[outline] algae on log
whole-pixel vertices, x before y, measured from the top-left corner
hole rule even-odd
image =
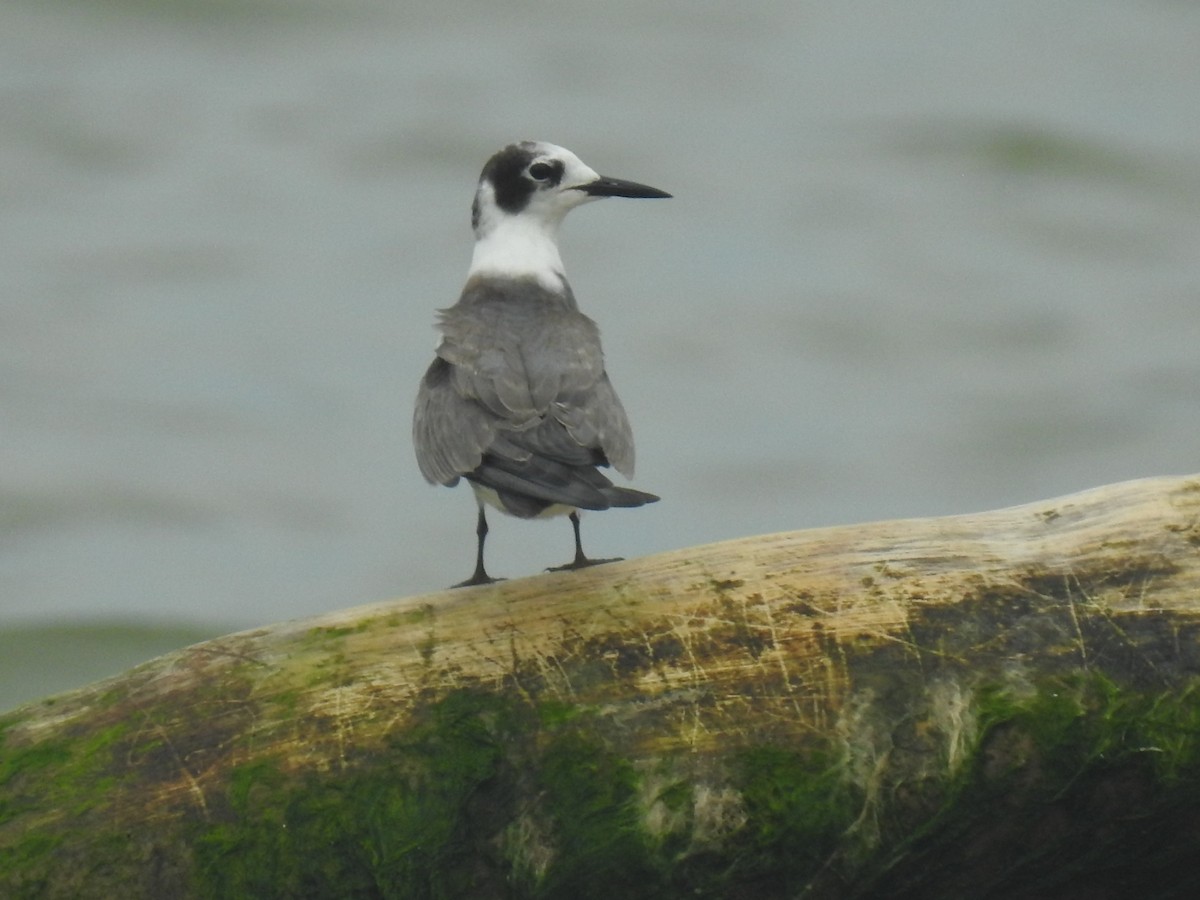
[[[598,567],[386,603],[230,636],[172,653],[107,682],[0,715],[0,897],[488,898],[1083,897],[1200,896],[1200,696],[1200,477],[1140,480],[996,512],[762,536]]]

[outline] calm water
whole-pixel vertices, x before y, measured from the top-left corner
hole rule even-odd
[[[574,213],[564,234],[564,257],[582,307],[603,326],[609,367],[638,433],[638,485],[665,498],[645,510],[587,516],[584,539],[593,555],[633,555],[757,533],[874,519],[978,511],[1139,476],[1200,471],[1200,5],[1176,2],[852,3],[449,3],[421,9],[381,2],[10,0],[0,10],[0,627],[123,622],[208,634],[443,587],[471,570],[474,508],[468,492],[429,488],[418,475],[408,439],[412,394],[434,346],[433,311],[454,301],[470,254],[468,208],[479,166],[499,145],[528,136],[567,145],[600,171],[651,183],[677,195],[671,202],[611,201]],[[526,575],[570,557],[569,525],[495,519],[489,565],[499,575]],[[76,645],[37,630],[48,666]],[[32,673],[23,697],[54,687]]]

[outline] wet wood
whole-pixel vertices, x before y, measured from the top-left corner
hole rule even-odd
[[[1072,885],[1107,890],[1124,878],[1146,880],[1136,858],[1112,851],[1133,811],[1142,835],[1196,823],[1172,798],[1200,795],[1200,714],[1193,694],[1200,662],[1200,476],[1137,480],[1005,510],[751,537],[597,567],[388,602],[237,634],[172,653],[104,683],[0,716],[0,896],[586,896],[589,882],[632,896],[903,896],[1022,895],[1071,872]],[[1196,828],[1173,839],[1181,860],[1200,850]],[[1054,867],[1030,840],[1058,851]],[[1085,811],[1059,809],[1065,796]]]

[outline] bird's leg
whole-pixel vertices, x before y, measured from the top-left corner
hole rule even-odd
[[[486,537],[488,533],[488,526],[483,506],[481,502],[479,509],[476,532],[477,536],[477,558],[475,571],[469,579],[451,586],[455,588],[459,587],[489,584],[501,579],[492,578],[486,572],[484,565],[484,546]]]
[[[577,511],[572,511],[569,516],[574,531],[575,549],[575,556],[572,562],[558,567],[551,567],[546,571],[560,571],[575,570],[591,566],[623,560],[621,558],[591,559],[585,556],[582,547],[580,533],[580,518]]]

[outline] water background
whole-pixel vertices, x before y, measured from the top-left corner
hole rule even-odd
[[[1131,478],[1200,471],[1200,5],[1175,1],[853,2],[460,2],[416,4],[363,0],[8,0],[0,15],[0,707],[73,686],[206,635],[444,587],[470,573],[474,547],[472,497],[425,485],[413,461],[408,431],[416,383],[432,356],[434,310],[455,301],[470,255],[468,207],[481,163],[507,141],[535,137],[568,146],[599,171],[674,192],[673,201],[605,201],[571,215],[562,250],[581,307],[602,325],[610,372],[635,425],[639,486],[663,495],[657,506],[584,517],[590,554],[634,556],[751,534],[880,519],[981,511]],[[521,576],[570,558],[567,522],[524,523],[494,516],[488,562],[495,575]]]

